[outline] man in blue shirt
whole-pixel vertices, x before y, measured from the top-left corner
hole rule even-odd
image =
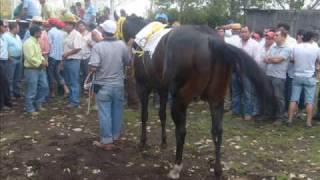
[[[7,77],[5,71],[6,73],[6,69],[8,58],[7,44],[5,40],[3,39],[3,35],[7,30],[7,25],[4,21],[0,19],[0,88],[0,112],[4,105],[5,106],[11,106],[9,88]]]
[[[85,13],[83,19],[84,22],[88,25],[92,24],[96,24],[96,17],[97,11],[93,4],[92,5],[91,0],[85,0]]]
[[[22,49],[22,42],[18,34],[20,30],[19,26],[17,22],[15,22],[9,24],[9,32],[7,32],[3,35],[3,39],[7,42],[8,48],[8,57],[7,74],[9,82],[10,92],[11,96],[17,97],[17,98],[21,97],[21,81],[22,75],[21,77],[22,69],[21,63]]]
[[[41,15],[40,10],[37,6],[36,2],[34,1],[36,0],[22,0],[23,6],[22,6],[23,8],[21,13],[20,16],[23,19],[32,19],[33,16],[39,16]]]
[[[50,89],[50,93],[51,97],[55,96],[54,86],[54,82],[56,81],[59,88],[63,88],[64,89],[64,93],[65,97],[68,93],[69,95],[69,90],[62,75],[61,70],[60,68],[64,51],[64,38],[66,37],[66,33],[62,30],[64,27],[64,23],[58,20],[59,19],[49,18],[48,20],[49,24],[53,27],[49,30],[48,34],[48,38],[50,46],[50,50],[48,60],[48,80]]]

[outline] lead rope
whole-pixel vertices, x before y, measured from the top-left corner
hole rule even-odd
[[[93,88],[95,77],[95,73],[93,72],[91,72],[87,77],[84,84],[89,86],[88,91],[89,89],[88,103],[87,110],[86,114],[88,115],[90,114],[91,106],[91,98],[93,94]],[[91,76],[92,76],[92,81],[91,83],[87,82],[89,81]]]

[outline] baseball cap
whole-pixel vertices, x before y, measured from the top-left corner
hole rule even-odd
[[[267,37],[274,38],[275,34],[274,32],[270,31],[266,33],[265,32],[265,37]]]
[[[117,27],[116,23],[112,20],[106,20],[104,23],[100,24],[100,26],[104,32],[111,33],[111,34],[115,34]]]

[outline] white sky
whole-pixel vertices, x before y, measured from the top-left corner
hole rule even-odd
[[[126,10],[126,11],[129,15],[133,13],[140,16],[145,16],[147,13],[147,9],[149,9],[150,5],[150,0],[118,0],[121,2],[121,1],[124,3],[119,3],[121,4],[115,8],[117,9],[115,10],[120,11],[120,9],[122,9]],[[92,0],[97,6],[97,7],[99,10],[104,8],[105,6],[109,4],[109,0]],[[63,5],[63,0],[47,0],[49,3],[58,7],[62,7]],[[80,1],[83,5],[83,0],[67,0],[67,3],[70,5],[74,3]],[[36,1],[38,0],[33,0]]]

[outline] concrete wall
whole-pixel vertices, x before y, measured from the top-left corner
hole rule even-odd
[[[288,10],[265,10],[251,9],[249,10],[245,10],[246,15],[245,16],[245,24],[250,27],[254,30],[262,30],[266,27],[276,27],[279,22],[287,23],[290,27],[290,33],[294,38],[296,33],[299,29],[312,30],[318,32],[320,35],[320,10],[304,10],[300,11]]]

